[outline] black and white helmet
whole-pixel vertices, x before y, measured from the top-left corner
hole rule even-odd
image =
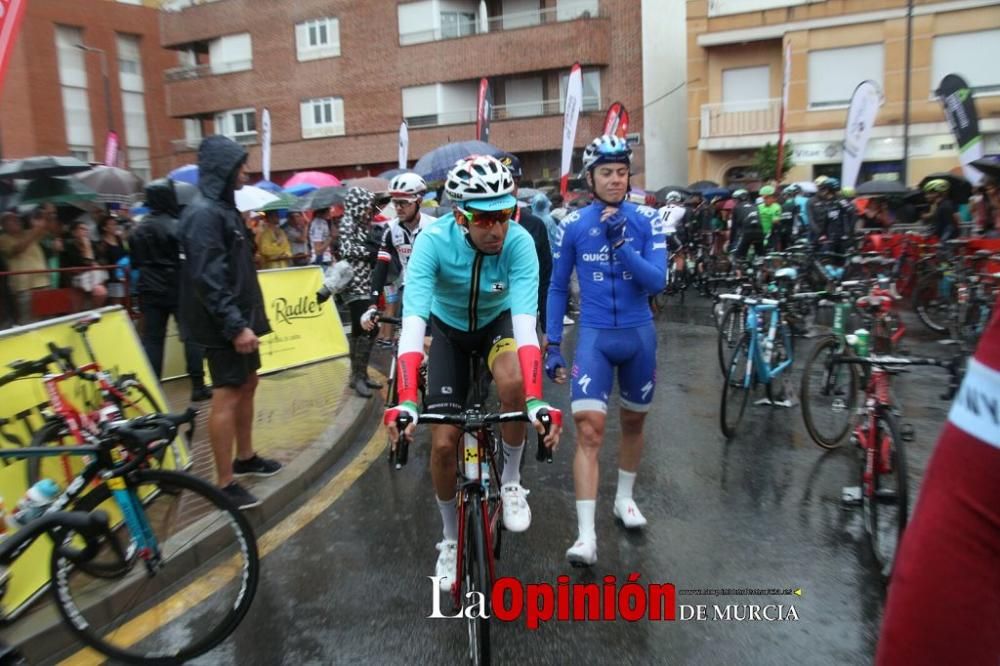
[[[418,197],[423,195],[427,190],[427,186],[425,181],[419,174],[407,172],[396,175],[391,181],[389,185],[389,193],[391,197]]]
[[[683,196],[679,192],[675,191],[671,191],[667,194],[665,199],[666,203],[678,203],[683,201]]]
[[[486,200],[502,199],[506,202],[513,199],[514,182],[510,172],[497,158],[486,155],[479,155],[459,160],[447,176],[445,191],[451,201],[464,203],[475,202],[486,203]]]

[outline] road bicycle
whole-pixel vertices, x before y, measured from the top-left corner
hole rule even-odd
[[[489,374],[481,354],[472,353],[471,362],[470,407],[459,414],[442,414],[426,413],[418,415],[418,423],[424,423],[455,426],[463,431],[463,437],[456,449],[458,477],[457,483],[458,542],[456,555],[457,573],[450,594],[457,610],[478,597],[490,609],[492,587],[496,577],[495,560],[500,559],[503,527],[502,522],[501,467],[497,462],[502,459],[501,440],[496,428],[500,423],[529,422],[526,412],[491,412],[486,405]],[[489,665],[491,657],[490,636],[490,618],[463,612],[466,618],[469,641],[468,651],[469,663],[476,665]],[[551,414],[546,410],[538,415],[548,432],[552,422]],[[410,424],[409,418],[403,414],[397,422],[401,432]]]
[[[803,294],[780,300],[763,298],[759,299],[745,298],[746,314],[745,332],[731,355],[724,377],[721,399],[720,420],[721,430],[726,438],[733,437],[746,409],[749,398],[759,384],[764,384],[767,394],[767,403],[776,404],[774,386],[775,380],[791,367],[794,360],[791,330],[781,308],[792,300],[814,298],[815,294]]]
[[[958,388],[962,356],[948,361],[930,358],[913,358],[883,355],[859,356],[846,353],[830,360],[832,364],[845,366],[845,396],[848,410],[853,413],[858,379],[857,365],[868,369],[863,406],[858,411],[859,420],[852,430],[851,439],[861,451],[859,486],[844,489],[843,500],[845,504],[861,505],[870,547],[883,580],[889,580],[897,551],[907,524],[910,503],[904,442],[910,440],[900,426],[891,388],[891,377],[906,372],[907,366],[936,366],[948,369],[952,377],[948,392],[940,397],[950,400]],[[856,344],[856,336],[850,335],[847,342]]]
[[[84,431],[86,444],[63,447],[50,446],[0,450],[0,457],[78,456],[86,459],[83,468],[40,515],[0,541],[0,556],[5,592],[11,564],[44,534],[54,543],[49,563],[54,602],[67,628],[84,643],[114,660],[142,664],[177,664],[206,653],[232,633],[248,611],[258,584],[259,562],[255,534],[245,517],[218,488],[185,472],[157,469],[150,463],[177,438],[179,427],[189,423],[188,440],[193,436],[195,411],[190,409],[183,414],[157,414],[99,423],[96,432]],[[214,585],[188,588],[183,601],[157,611],[161,618],[176,619],[181,609],[187,615],[182,626],[149,637],[141,633],[142,619],[157,603],[195,579],[206,566]],[[44,372],[57,359],[52,355],[19,366],[24,375]]]

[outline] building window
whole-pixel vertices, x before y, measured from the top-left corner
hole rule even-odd
[[[808,81],[809,109],[820,109],[833,107],[848,106],[854,91],[858,84],[865,80],[873,80],[883,89],[884,71],[884,44],[870,44],[860,46],[810,51],[808,55]]]
[[[595,111],[602,110],[601,97],[600,69],[584,69],[582,72],[582,91],[583,95],[581,111]],[[565,101],[569,75],[568,73],[563,73],[560,77],[560,102],[559,110],[561,114],[565,111]]]
[[[404,118],[410,127],[432,126],[475,122],[478,87],[478,81],[440,83],[401,89]]]
[[[931,89],[932,96],[946,74],[956,74],[962,77],[975,93],[1000,93],[1000,72],[995,65],[1000,59],[1000,29],[979,31],[938,36],[933,38]]]
[[[599,12],[598,0],[557,0],[556,4],[557,16],[557,21],[565,21],[583,17],[584,18],[597,17]]]
[[[340,56],[339,23],[338,18],[321,18],[296,24],[295,28],[296,32],[297,57],[299,61],[305,61],[323,58]]]
[[[338,97],[308,99],[300,103],[300,108],[302,135],[304,139],[333,136],[341,136],[345,134],[343,99]]]
[[[247,33],[223,36],[209,43],[209,55],[212,74],[218,74],[249,70],[253,69],[252,42],[251,35]]]
[[[722,85],[722,99],[725,112],[756,110],[768,108],[770,95],[770,67],[766,66],[760,66],[730,69],[723,70]]]
[[[87,76],[84,58],[86,54],[76,46],[84,42],[82,29],[68,26],[56,26],[56,47],[67,143],[71,151],[92,157],[94,144],[87,84]]]
[[[441,35],[442,39],[454,38],[474,35],[476,32],[476,14],[472,13],[455,11],[443,11],[440,13]]]
[[[150,152],[148,148],[140,148],[129,146],[127,152],[128,168],[145,181],[149,180],[151,176]]]
[[[254,143],[257,137],[256,118],[256,109],[238,109],[215,114],[215,132],[241,143]]]
[[[93,150],[92,146],[68,145],[68,155],[85,162],[93,162]]]

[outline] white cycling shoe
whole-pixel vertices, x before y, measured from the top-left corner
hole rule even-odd
[[[436,548],[439,552],[435,570],[435,574],[439,581],[439,587],[442,592],[450,592],[452,584],[457,575],[457,541],[448,540],[444,540],[436,545]]]
[[[501,492],[503,511],[503,524],[510,532],[524,532],[530,526],[531,518],[531,510],[525,498],[530,492],[521,486],[519,482],[512,482],[502,485]]]
[[[626,529],[638,529],[647,525],[647,520],[640,512],[633,499],[624,499],[616,500],[614,506],[614,516],[620,520]]]
[[[575,567],[589,567],[593,565],[597,562],[597,551],[596,540],[585,540],[579,539],[566,552],[566,557],[569,563]]]

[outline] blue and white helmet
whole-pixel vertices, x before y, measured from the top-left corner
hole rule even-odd
[[[632,152],[625,139],[611,135],[603,135],[595,138],[584,150],[583,157],[584,170],[589,171],[599,164],[608,163],[619,163],[630,165]]]
[[[514,182],[510,172],[497,158],[486,155],[478,155],[459,160],[447,176],[445,191],[451,201],[463,204],[463,207],[489,211],[516,207],[517,202],[512,193],[514,189]]]

